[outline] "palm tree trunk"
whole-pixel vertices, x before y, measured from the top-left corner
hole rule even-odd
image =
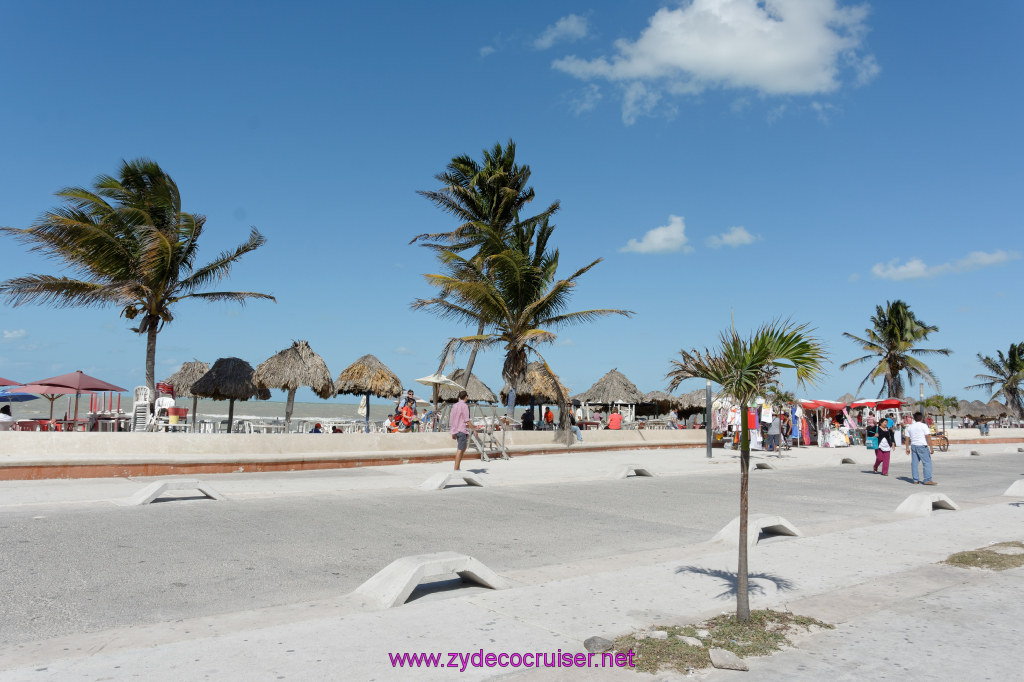
[[[288,433],[290,426],[290,421],[292,416],[296,391],[296,389],[289,390],[286,404],[286,408],[285,419],[286,417],[285,432]]]
[[[158,327],[154,324],[149,326],[147,333],[146,366],[145,365],[146,379],[146,384],[152,397],[151,410],[156,408],[154,408],[157,395],[155,388],[155,364],[156,346]]]
[[[463,387],[464,389],[468,390],[470,378],[479,346],[479,342],[475,342],[467,362],[466,371],[464,378]],[[481,336],[484,331],[485,325],[483,320],[480,320],[478,327],[477,336]]]
[[[748,573],[748,553],[747,548],[748,526],[748,499],[750,448],[749,433],[749,419],[747,406],[745,400],[741,405],[741,428],[740,455],[741,477],[739,540],[739,552],[737,576],[737,621],[746,622],[750,620]]]
[[[229,407],[228,422],[227,433],[232,433],[233,421],[233,414],[234,400],[233,398],[229,400]]]

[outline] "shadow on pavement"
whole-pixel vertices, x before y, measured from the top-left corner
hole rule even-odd
[[[722,581],[726,587],[725,591],[715,597],[720,598],[736,597],[738,591],[737,583],[738,579],[737,573],[718,569],[711,569],[693,566],[683,566],[675,569],[675,573],[688,573],[716,578]],[[765,593],[764,588],[755,581],[766,581],[774,584],[778,591],[789,591],[795,589],[795,583],[783,577],[765,573],[748,573],[748,594],[761,595]]]

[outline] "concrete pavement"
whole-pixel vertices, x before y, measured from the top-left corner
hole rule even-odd
[[[484,468],[485,489],[411,492],[411,488],[444,467],[434,463],[360,469],[360,475],[258,474],[205,476],[236,505],[257,507],[273,500],[374,499],[431,501],[459,495],[460,501],[515,500],[518,505],[538,504],[547,496],[599,495],[597,504],[630,506],[637,533],[655,521],[635,493],[660,496],[680,487],[691,502],[671,507],[670,513],[701,515],[707,502],[700,489],[711,488],[724,512],[695,524],[697,529],[683,545],[645,547],[621,541],[622,552],[550,552],[563,560],[515,563],[496,555],[499,572],[516,587],[499,593],[476,588],[423,595],[401,608],[363,612],[344,595],[233,612],[147,622],[32,641],[11,637],[0,652],[0,680],[121,679],[142,675],[152,679],[388,679],[398,676],[420,679],[485,679],[502,674],[527,679],[635,679],[633,672],[613,670],[480,668],[393,670],[389,652],[578,652],[589,635],[612,637],[650,625],[692,622],[734,607],[735,548],[705,541],[708,526],[734,514],[735,462],[719,449],[712,461],[691,450],[530,457],[484,465],[471,461],[470,469]],[[1024,540],[1022,500],[997,496],[1024,473],[1024,457],[1007,445],[974,446],[936,456],[936,480],[964,509],[917,518],[896,516],[893,503],[916,489],[898,479],[908,467],[896,452],[890,479],[861,474],[874,457],[852,448],[837,451],[858,460],[856,465],[831,465],[833,452],[802,448],[772,461],[776,470],[752,472],[758,491],[752,511],[779,513],[801,528],[806,537],[765,539],[751,551],[752,607],[786,608],[840,625],[837,630],[805,637],[796,649],[765,659],[751,659],[752,670],[769,679],[867,678],[942,679],[1019,679],[1020,665],[1010,652],[978,658],[978,647],[1020,641],[1021,625],[1005,613],[1024,583],[1021,569],[995,575],[934,564],[952,552],[1007,540]],[[130,495],[149,480],[11,482],[0,484],[0,518],[5,526],[30,515],[71,516],[113,511],[110,499]],[[639,462],[659,475],[653,479],[604,482],[607,472],[623,462]],[[573,520],[578,533],[595,545],[617,533],[605,521],[592,526],[584,515]],[[518,552],[527,553],[538,543],[513,524]],[[789,490],[786,480],[817,481],[818,489]],[[972,481],[966,473],[971,467],[988,472]],[[450,529],[455,539],[478,524]],[[214,505],[223,503],[187,501],[163,505]],[[737,673],[701,673],[712,680]],[[970,458],[969,449],[983,450],[982,458]],[[822,475],[828,466],[845,477]]]

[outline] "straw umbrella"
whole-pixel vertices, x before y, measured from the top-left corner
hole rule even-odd
[[[617,404],[636,404],[643,401],[643,393],[628,378],[616,369],[612,369],[602,377],[586,391],[575,397],[584,402],[611,406]]]
[[[255,381],[255,372],[249,363],[236,357],[219,358],[209,371],[192,384],[192,395],[217,400],[229,400],[228,433],[232,433],[233,423],[233,407],[236,400],[246,401],[254,397],[263,400],[270,399],[270,390],[258,387]]]
[[[464,387],[468,394],[468,401],[475,402],[498,403],[498,397],[474,374],[470,373],[467,384],[465,380],[466,371],[462,369],[456,369],[447,377],[459,385],[458,389],[445,385],[439,386],[439,400],[448,403],[455,403],[458,399],[458,394]]]
[[[515,405],[532,405],[537,402],[555,404],[559,403],[555,384],[543,370],[542,362],[536,361],[528,364],[525,373],[514,383]],[[506,383],[500,393],[501,403],[507,403],[510,392],[510,385]],[[561,389],[563,396],[568,399],[571,391],[559,381],[558,385]]]
[[[374,395],[381,398],[398,398],[402,391],[402,384],[398,377],[391,370],[372,354],[368,354],[361,357],[340,373],[334,384],[335,394],[364,395],[366,400],[366,433],[370,432],[369,422],[370,410],[370,396]]]
[[[192,428],[195,432],[197,417],[197,406],[198,396],[192,393],[192,388],[196,381],[209,371],[210,367],[208,363],[197,360],[183,363],[179,370],[166,379],[164,383],[170,384],[174,389],[176,397],[193,398],[192,419]]]
[[[312,350],[306,340],[293,341],[292,346],[279,352],[259,365],[256,369],[255,375],[257,385],[263,388],[273,388],[287,391],[287,398],[285,416],[285,429],[288,430],[293,411],[295,394],[299,386],[308,386],[318,396],[323,399],[331,398],[335,393],[331,375],[324,360]]]

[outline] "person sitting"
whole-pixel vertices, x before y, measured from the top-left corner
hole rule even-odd
[[[522,417],[522,431],[531,431],[535,430],[534,417],[532,409],[527,409],[524,413]]]
[[[10,405],[5,405],[0,408],[0,431],[5,431],[12,430],[15,424],[15,420],[12,415]]]
[[[617,407],[612,409],[612,413],[609,415],[607,429],[612,430],[621,430],[622,416]]]
[[[668,414],[667,423],[667,428],[673,430],[681,428],[678,423],[679,418],[677,410],[673,407]]]
[[[321,424],[316,422],[313,428],[309,433],[316,433],[318,434],[323,433]]]
[[[343,431],[340,427],[336,426],[332,426],[331,428],[331,432],[332,434],[339,433],[343,433]]]
[[[407,400],[406,402],[400,410],[397,416],[400,431],[407,432],[411,430],[413,422],[416,420],[415,403]]]
[[[568,413],[568,417],[570,424],[570,429],[575,436],[577,440],[577,442],[582,443],[583,439],[581,431],[577,423],[575,416],[571,410]]]

